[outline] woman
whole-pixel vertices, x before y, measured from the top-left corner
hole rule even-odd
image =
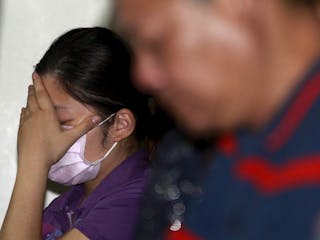
[[[37,65],[33,77],[33,85],[29,87],[27,106],[22,109],[18,139],[18,168],[16,181],[10,204],[0,235],[0,240],[11,239],[107,239],[119,240],[132,238],[142,192],[147,179],[149,138],[151,119],[147,97],[135,91],[130,81],[130,51],[118,36],[105,28],[82,28],[70,31],[58,38],[51,46]],[[46,188],[47,176],[52,180],[73,187],[56,199],[42,212]],[[71,138],[74,143],[68,150],[60,146],[62,141],[68,142]]]

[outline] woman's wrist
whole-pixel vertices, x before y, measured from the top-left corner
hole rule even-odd
[[[40,160],[38,161],[27,161],[27,159],[19,158],[18,166],[17,171],[17,176],[24,176],[31,179],[27,181],[31,181],[33,179],[45,179],[46,181],[50,167],[45,162]]]

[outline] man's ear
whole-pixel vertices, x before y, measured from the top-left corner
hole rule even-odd
[[[128,137],[132,134],[134,130],[136,125],[136,121],[134,115],[129,109],[123,108],[117,112],[114,118],[114,121],[112,125],[109,130],[109,135],[111,139],[115,142],[118,142]]]

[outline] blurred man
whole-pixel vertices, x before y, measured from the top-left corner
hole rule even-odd
[[[314,0],[125,0],[116,0],[116,14],[120,31],[131,42],[136,54],[134,70],[137,86],[142,90],[152,94],[167,109],[186,132],[197,138],[214,134],[222,135],[219,146],[211,157],[212,161],[203,171],[181,161],[175,166],[180,169],[168,177],[177,176],[173,185],[159,176],[154,179],[147,196],[149,206],[143,213],[138,239],[161,239],[165,229],[153,227],[158,221],[172,223],[171,230],[178,230],[167,235],[167,239],[208,239],[212,240],[255,239],[297,239],[302,240],[320,239],[320,100],[320,31],[319,2]],[[196,177],[189,177],[190,171],[194,175],[205,175],[201,187],[201,194],[195,198],[184,197],[190,193],[180,186],[185,178],[190,185]],[[172,215],[168,209],[163,218],[149,211],[159,199],[166,203],[166,209],[172,208]],[[166,151],[168,143],[159,150]],[[188,158],[185,150],[182,159]],[[191,157],[197,159],[197,153]],[[188,172],[188,167],[195,168]]]

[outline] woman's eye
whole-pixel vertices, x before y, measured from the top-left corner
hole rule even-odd
[[[71,125],[60,125],[62,129],[70,129],[74,127]]]
[[[71,121],[69,120],[65,121],[60,121],[60,127],[63,129],[70,129],[74,126],[71,125]]]
[[[72,121],[71,119],[65,119],[67,120],[62,120],[58,121],[60,122],[60,125],[69,125],[73,122]]]

